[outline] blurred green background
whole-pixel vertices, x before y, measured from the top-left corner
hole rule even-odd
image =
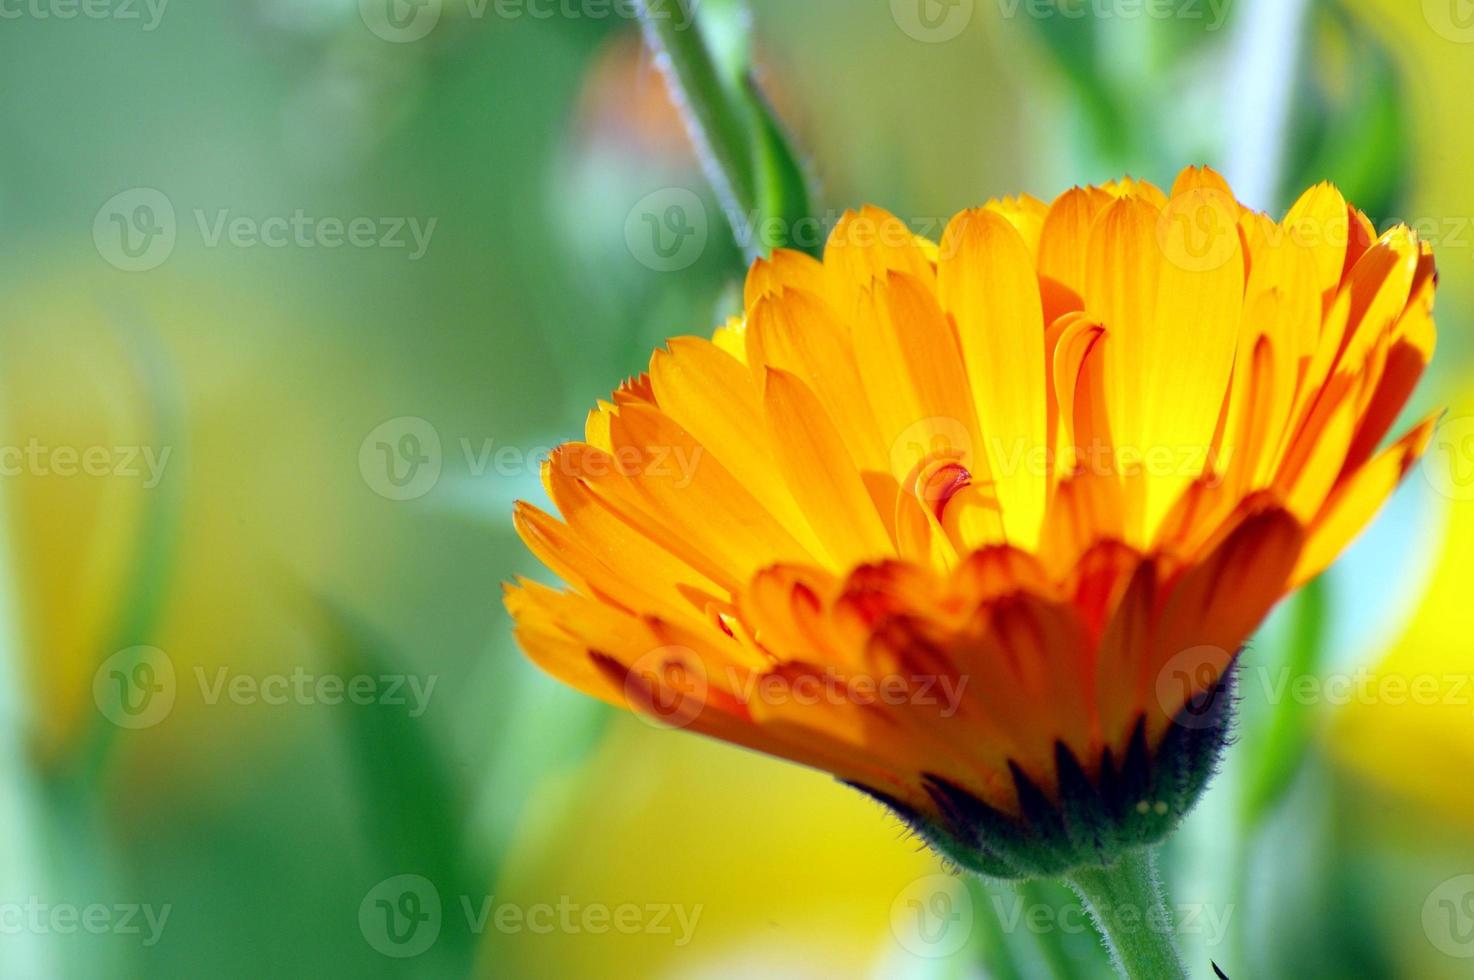
[[[513,648],[499,586],[517,573],[545,577],[510,529],[513,499],[542,500],[537,461],[666,336],[707,331],[729,307],[743,264],[624,3],[607,0],[0,0],[0,616],[0,977],[1101,976],[1105,963],[1080,912],[1053,887],[991,887],[953,880],[873,804],[819,775],[611,714],[534,671]],[[1131,174],[1165,183],[1188,162],[1223,167],[1246,203],[1278,212],[1306,185],[1329,177],[1382,228],[1402,218],[1434,241],[1441,271],[1439,356],[1413,407],[1450,406],[1432,456],[1340,566],[1276,615],[1246,656],[1266,677],[1471,676],[1467,589],[1474,584],[1474,350],[1462,326],[1474,305],[1474,128],[1468,127],[1474,24],[1463,0],[754,0],[748,36],[732,3],[709,0],[713,45],[754,71],[799,148],[821,220],[872,201],[932,235],[955,210],[1023,190],[1049,200],[1069,185]],[[1387,697],[1277,697],[1250,683],[1232,761],[1167,854],[1169,893],[1193,970],[1239,977],[1469,977],[1474,962],[1474,690],[1418,705]]]

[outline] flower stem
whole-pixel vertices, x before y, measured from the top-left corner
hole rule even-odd
[[[1165,904],[1155,869],[1153,853],[1148,849],[1125,852],[1111,867],[1077,869],[1066,879],[1079,895],[1103,937],[1121,976],[1133,980],[1186,980],[1188,975],[1172,942],[1172,920]]]
[[[747,32],[746,11],[697,21],[698,0],[638,0],[637,8],[647,46],[654,53],[707,178],[747,261],[767,254],[774,247],[799,245],[796,234],[802,221],[810,217],[807,186],[795,152],[753,78],[747,57],[728,56],[720,65],[701,27],[728,38],[727,48],[732,48],[731,37]]]
[[[738,116],[694,19],[694,6],[687,0],[640,0],[639,13],[647,44],[656,52],[708,176],[722,205],[736,210],[751,203],[755,195],[751,153],[743,120]]]
[[[46,824],[42,799],[43,791],[32,761],[33,720],[27,692],[34,689],[34,680],[27,675],[26,651],[20,632],[18,612],[13,605],[17,587],[7,526],[0,524],[0,825],[6,828],[0,843],[0,903],[22,903],[32,896],[47,895]],[[53,945],[41,929],[23,929],[5,940],[5,966],[16,975],[31,976],[57,975]]]

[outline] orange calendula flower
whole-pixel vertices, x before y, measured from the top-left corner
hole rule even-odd
[[[1168,194],[1136,179],[1067,191],[1049,206],[1026,195],[956,215],[937,244],[912,234],[901,220],[871,207],[844,216],[819,261],[781,250],[749,271],[743,315],[707,338],[679,337],[589,417],[585,438],[553,452],[544,479],[562,520],[523,504],[515,518],[526,544],[571,587],[566,592],[523,581],[507,593],[521,646],[548,673],[603,700],[698,732],[825,770],[882,800],[958,864],[993,875],[1037,876],[1108,863],[1116,850],[1159,840],[1195,801],[1225,739],[1228,679],[1235,654],[1280,597],[1324,569],[1375,513],[1428,442],[1432,418],[1379,449],[1434,350],[1432,250],[1402,226],[1382,235],[1329,184],[1311,188],[1280,222],[1240,206],[1218,174],[1192,167]]]

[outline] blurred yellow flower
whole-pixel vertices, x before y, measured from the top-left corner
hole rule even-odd
[[[1135,179],[1067,191],[1050,206],[1025,196],[956,215],[937,244],[877,208],[848,214],[832,232],[822,262],[781,250],[748,273],[744,314],[706,339],[679,337],[590,416],[584,440],[559,447],[543,475],[563,522],[523,504],[516,523],[528,546],[573,588],[563,592],[525,581],[507,592],[522,647],[547,672],[603,700],[695,731],[829,771],[885,802],[948,857],[989,875],[1041,875],[1108,860],[1112,848],[1158,840],[1196,800],[1222,740],[1221,682],[1237,650],[1281,596],[1325,568],[1377,510],[1427,443],[1431,419],[1377,453],[1433,351],[1432,250],[1405,227],[1381,235],[1328,184],[1311,188],[1279,223],[1242,207],[1212,170],[1188,168],[1168,194]],[[1067,831],[1059,811],[1086,808]],[[1171,724],[1185,709],[1198,713],[1196,724]]]
[[[0,340],[0,465],[10,554],[19,571],[14,577],[17,624],[28,656],[25,667],[32,696],[33,746],[48,763],[55,762],[97,718],[90,689],[97,664],[112,651],[130,611],[129,584],[137,578],[150,506],[159,499],[174,449],[155,438],[148,396],[137,370],[137,352],[128,350],[122,331],[93,307],[77,303],[72,296],[53,289],[54,300],[42,291],[11,297],[7,329]]]
[[[291,746],[291,729],[221,694],[220,679],[286,673],[304,658],[304,624],[282,579],[313,569],[324,575],[365,565],[346,545],[349,503],[369,494],[352,468],[346,476],[316,448],[329,438],[303,384],[287,385],[247,415],[241,409],[262,394],[261,371],[296,325],[260,296],[220,285],[189,291],[162,275],[118,286],[88,269],[63,268],[60,280],[36,273],[31,288],[11,296],[0,344],[0,477],[14,587],[14,614],[28,691],[29,743],[43,763],[54,769],[102,761],[86,756],[124,731],[151,753],[131,758],[149,781],[188,787],[196,803],[210,787],[235,796],[249,791],[224,760],[235,751],[258,762]],[[257,331],[247,338],[198,333],[199,309],[217,306],[249,312]],[[278,375],[315,370],[314,345],[300,341],[298,363],[271,363]],[[332,437],[346,444],[361,437],[347,420]],[[353,395],[344,389],[333,394],[337,406]]]
[[[1430,582],[1403,635],[1374,669],[1343,680],[1327,746],[1339,761],[1374,784],[1425,804],[1433,813],[1474,825],[1474,784],[1463,776],[1474,764],[1474,674],[1471,664],[1468,626],[1469,586],[1474,579],[1474,502],[1474,418],[1463,413],[1440,424],[1424,464],[1433,488],[1449,498]]]
[[[937,861],[923,849],[897,845],[897,829],[873,818],[873,806],[852,792],[795,768],[698,739],[680,738],[631,722],[614,726],[594,756],[577,770],[547,778],[525,807],[521,827],[489,899],[474,909],[490,919],[482,952],[482,976],[524,975],[538,970],[560,976],[636,977],[765,975],[839,978],[870,975],[887,959],[913,963],[950,954],[970,930],[962,928],[929,947],[906,929],[909,894],[939,875]],[[550,934],[515,919],[497,926],[494,916],[507,906],[573,923]],[[689,773],[720,770],[721,780],[693,781]],[[636,772],[621,764],[633,754],[642,760]]]

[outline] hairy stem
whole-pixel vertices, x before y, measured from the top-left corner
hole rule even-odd
[[[639,12],[646,44],[655,54],[707,177],[721,206],[734,223],[755,208],[757,191],[748,127],[728,88],[724,84],[694,18],[696,5],[690,0],[639,0]],[[733,227],[740,240],[747,237],[747,229]]]
[[[1173,944],[1171,916],[1165,904],[1150,849],[1125,852],[1111,867],[1079,869],[1069,875],[1067,880],[1080,896],[1106,943],[1118,971],[1129,980],[1186,980],[1188,975]]]

